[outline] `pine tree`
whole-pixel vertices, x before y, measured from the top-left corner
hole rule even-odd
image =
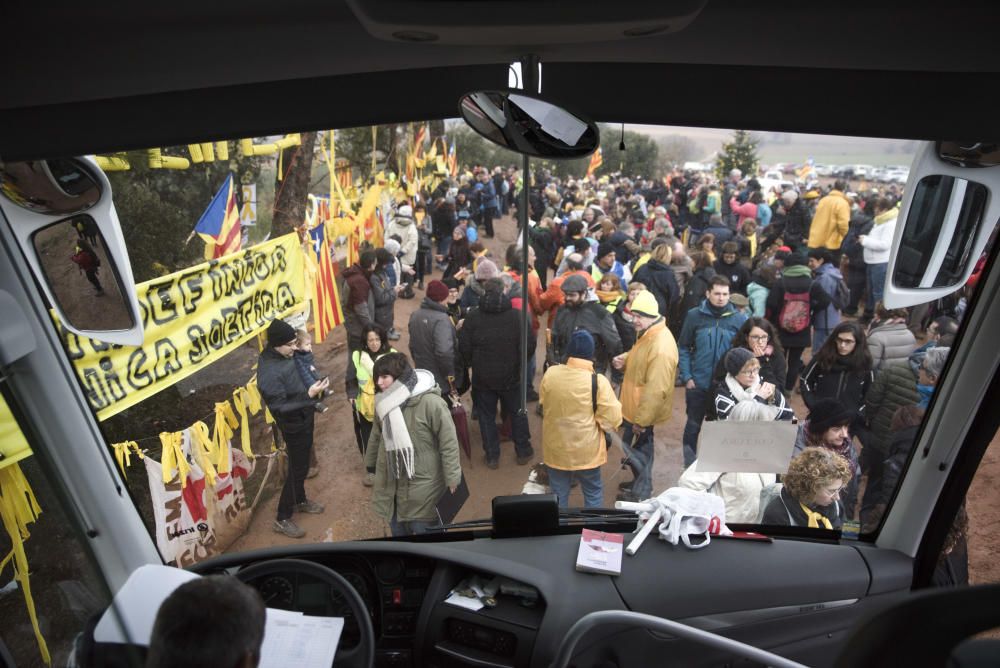
[[[759,159],[756,152],[758,142],[747,130],[735,130],[732,142],[724,143],[722,147],[722,153],[717,160],[715,170],[717,177],[721,180],[726,178],[732,169],[740,169],[745,177],[749,178],[756,175],[759,164]]]

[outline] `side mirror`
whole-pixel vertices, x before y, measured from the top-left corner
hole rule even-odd
[[[908,307],[948,296],[963,286],[970,276],[1000,217],[1000,167],[973,168],[957,165],[933,143],[926,142],[915,158],[895,229],[884,296],[885,305],[889,308]]]
[[[0,164],[0,211],[10,224],[21,250],[62,325],[76,334],[114,344],[142,345],[143,328],[130,265],[107,178],[91,158],[62,158]]]

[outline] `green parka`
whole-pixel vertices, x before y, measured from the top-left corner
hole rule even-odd
[[[365,456],[365,467],[375,469],[372,502],[374,512],[387,521],[391,519],[395,508],[397,521],[438,521],[436,506],[447,487],[459,485],[462,475],[459,456],[459,446],[454,424],[447,403],[442,397],[430,372],[417,369],[418,382],[411,395],[402,408],[403,417],[414,448],[414,469],[412,478],[391,479],[388,473],[386,457],[380,422],[376,417]]]

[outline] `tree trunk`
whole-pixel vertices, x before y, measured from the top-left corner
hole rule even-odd
[[[317,132],[301,133],[301,145],[288,148],[283,151],[279,161],[282,169],[281,180],[276,179],[271,238],[277,237],[292,231],[305,221],[305,212],[309,191],[314,149]]]

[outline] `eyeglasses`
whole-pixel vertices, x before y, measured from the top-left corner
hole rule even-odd
[[[839,338],[835,341],[838,345],[847,346],[855,345],[856,342],[855,339],[845,339]]]
[[[741,370],[738,375],[750,377],[755,376],[760,372],[760,366],[754,368]]]
[[[764,334],[766,335],[751,335],[747,338],[752,341],[766,341],[769,339],[769,335]]]

